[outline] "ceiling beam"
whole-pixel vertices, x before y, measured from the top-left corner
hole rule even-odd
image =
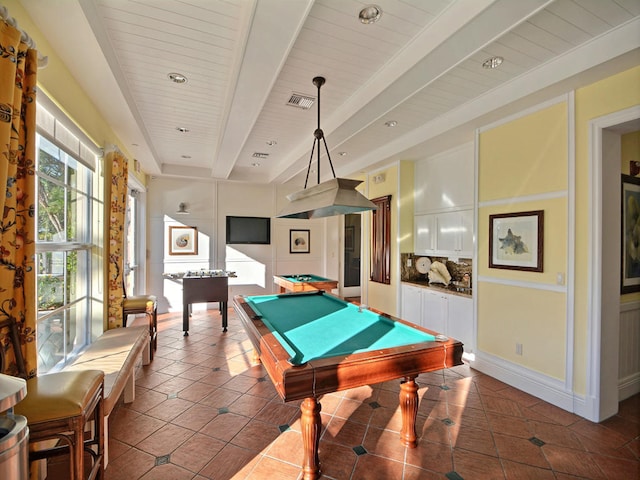
[[[219,145],[212,166],[211,175],[216,178],[228,178],[239,155],[242,150],[292,48],[313,4],[313,0],[289,0],[276,3],[264,2],[257,2],[252,21],[234,92],[232,92],[232,101],[227,110],[228,114],[221,133]]]

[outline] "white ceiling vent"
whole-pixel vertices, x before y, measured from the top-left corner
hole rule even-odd
[[[286,105],[304,109],[309,109],[315,104],[316,98],[312,96],[297,93],[293,92],[291,96]]]

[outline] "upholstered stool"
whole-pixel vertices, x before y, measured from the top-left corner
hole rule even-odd
[[[151,346],[150,351],[151,360],[153,358],[153,354],[157,347],[157,298],[153,295],[142,295],[129,297],[125,294],[123,301],[123,326],[127,327],[127,318],[129,314],[146,314],[149,322],[149,329]]]
[[[27,379],[27,396],[14,407],[14,412],[27,418],[30,448],[29,457],[30,462],[62,454],[69,454],[69,471],[71,480],[84,480],[84,452],[90,453],[94,462],[86,479],[102,479],[104,470],[103,459],[104,446],[103,425],[103,386],[104,372],[96,370],[59,372]],[[91,431],[90,438],[85,439],[85,431]],[[89,427],[88,423],[93,420],[93,424]]]

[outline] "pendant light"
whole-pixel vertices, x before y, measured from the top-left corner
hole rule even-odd
[[[319,218],[354,213],[376,209],[376,205],[355,189],[363,181],[350,179],[336,178],[326,141],[320,125],[320,90],[326,81],[324,77],[313,77],[313,83],[317,88],[318,92],[317,99],[317,128],[314,132],[314,139],[311,151],[305,182],[304,189],[286,196],[290,203],[276,216],[280,218],[297,218],[304,219]],[[322,139],[333,177],[333,179],[320,183],[320,159],[321,151],[320,143]],[[317,186],[307,188],[314,152],[317,151]]]

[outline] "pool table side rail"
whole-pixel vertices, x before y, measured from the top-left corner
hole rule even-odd
[[[309,363],[313,366],[315,375],[314,394],[318,395],[353,388],[364,385],[370,385],[398,379],[405,377],[415,377],[422,373],[444,369],[463,364],[462,359],[463,347],[460,342],[453,340],[446,342],[429,342],[420,344],[397,347],[345,356],[341,362],[337,363],[328,359],[315,360]],[[295,393],[289,390],[290,397]],[[302,398],[297,396],[293,399]]]
[[[341,356],[313,360],[301,365],[293,365],[287,361],[290,355],[242,296],[235,296],[234,300],[241,321],[249,338],[271,378],[278,393],[284,401],[291,401],[341,390],[393,380],[463,364],[462,360],[463,346],[461,342],[451,339],[445,342],[427,342]],[[400,319],[385,314],[386,318],[406,324],[432,334],[436,333]]]
[[[332,290],[337,288],[337,281],[327,279],[323,281],[296,281],[288,279],[287,276],[273,276],[274,282],[280,289],[282,294],[283,291],[300,292],[319,290],[330,292]]]
[[[285,349],[276,337],[260,318],[255,316],[255,312],[242,296],[235,296],[234,300],[241,322],[254,348],[271,378],[278,393],[285,401],[289,401],[285,392],[285,387],[294,386],[296,390],[307,391],[313,388],[313,367],[308,363],[300,365],[293,365],[286,360],[290,358],[290,353]]]

